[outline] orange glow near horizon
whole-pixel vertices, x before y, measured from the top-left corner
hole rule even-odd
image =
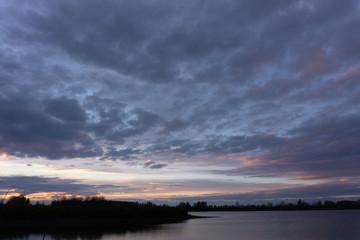
[[[62,197],[70,198],[77,197],[77,198],[80,197],[84,198],[87,196],[77,194],[73,194],[65,192],[38,192],[40,193],[36,193],[28,194],[26,197],[30,198],[31,201],[49,201],[58,199]]]
[[[25,197],[30,199],[32,203],[37,202],[48,201],[48,202],[59,199],[63,197],[69,198],[73,198],[75,197],[84,199],[88,196],[102,196],[109,200],[118,200],[141,199],[145,200],[160,199],[168,199],[180,197],[200,197],[213,196],[226,193],[224,192],[203,190],[203,191],[196,190],[190,191],[183,190],[175,191],[164,191],[167,189],[159,187],[152,189],[145,189],[139,192],[130,193],[122,192],[114,192],[107,194],[102,193],[86,195],[67,193],[69,192],[42,192],[26,194]],[[0,199],[7,201],[12,197],[18,196],[24,193],[14,191],[7,194],[5,200],[5,194],[0,194]]]
[[[26,194],[25,197],[30,199],[32,202],[41,201],[50,201],[62,198],[62,197],[71,198],[75,197],[80,198],[86,198],[87,195],[73,194],[65,192],[40,192],[36,193]],[[5,194],[0,194],[0,199],[4,199],[6,203],[11,197],[19,196],[23,193],[17,192],[11,192],[6,195],[6,199],[3,198],[5,198]],[[101,192],[100,194],[96,194],[96,196],[104,196]]]

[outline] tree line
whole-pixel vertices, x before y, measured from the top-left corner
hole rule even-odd
[[[6,204],[4,202],[0,202],[0,207],[4,208],[7,207],[22,207],[29,206],[51,208],[73,208],[78,207],[79,209],[84,208],[113,208],[115,207],[122,210],[126,210],[145,209],[155,211],[155,210],[160,211],[174,209],[180,210],[180,212],[199,211],[256,211],[279,210],[320,210],[353,209],[360,209],[360,199],[354,201],[350,200],[332,201],[327,200],[323,202],[320,200],[316,202],[310,203],[300,199],[295,203],[286,203],[283,201],[277,204],[269,202],[265,204],[257,204],[259,205],[250,204],[244,205],[237,202],[232,205],[210,205],[205,201],[198,201],[192,204],[188,202],[180,202],[177,206],[173,207],[164,204],[162,205],[157,205],[151,202],[141,203],[135,202],[106,200],[104,196],[98,196],[74,197],[70,198],[62,197],[52,201],[50,205],[46,205],[37,201],[35,205],[31,204],[30,199],[21,194],[22,195],[10,197]]]
[[[270,203],[256,205],[252,204],[247,204],[247,205],[236,203],[232,205],[210,205],[205,201],[199,201],[192,204],[192,205],[188,202],[180,202],[178,207],[187,211],[260,211],[283,210],[330,210],[353,209],[360,209],[360,199],[355,201],[347,200],[336,201],[336,202],[327,200],[323,202],[319,200],[319,201],[311,203],[306,202],[300,199],[295,203],[287,203],[283,202],[276,204]]]
[[[2,232],[12,232],[16,233],[23,232],[49,232],[62,230],[67,231],[92,231],[96,232],[111,231],[121,232],[130,229],[141,229],[148,226],[154,226],[158,224],[179,222],[193,217],[185,210],[174,206],[160,205],[156,205],[150,202],[143,203],[123,201],[115,201],[107,200],[101,196],[76,197],[70,198],[63,197],[53,201],[47,205],[41,202],[31,203],[30,199],[23,195],[11,197],[6,203],[4,201],[0,202],[0,240]]]
[[[165,205],[157,205],[150,202],[141,203],[125,201],[115,201],[107,200],[101,196],[74,197],[70,198],[63,197],[53,201],[48,205],[38,202],[34,204],[31,203],[30,199],[23,195],[13,196],[5,203],[0,203],[0,226],[2,220],[17,219],[87,219],[122,219],[132,221],[161,221],[165,220],[168,221],[186,219],[190,217],[186,210],[177,207],[173,207]]]

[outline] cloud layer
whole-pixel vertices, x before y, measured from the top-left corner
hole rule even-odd
[[[332,181],[337,178],[350,177],[356,178],[359,172],[360,142],[360,34],[357,30],[360,24],[359,1],[351,0],[346,2],[318,0],[267,1],[141,1],[58,1],[0,1],[0,150],[2,154],[36,164],[38,159],[79,161],[85,159],[115,162],[129,166],[142,166],[142,171],[157,171],[161,173],[168,171],[171,167],[185,169],[189,166],[208,166],[207,173],[216,177],[274,177],[292,179]],[[197,174],[195,170],[189,170],[188,174]]]

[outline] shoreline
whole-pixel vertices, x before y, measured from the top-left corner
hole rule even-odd
[[[130,230],[136,230],[157,227],[163,224],[167,224],[180,223],[191,219],[212,218],[207,216],[188,215],[187,216],[161,217],[147,217],[135,216],[127,218],[113,217],[105,218],[107,217],[72,217],[50,218],[18,218],[0,219],[0,232],[6,231],[7,232],[26,232],[30,231],[35,232],[40,232],[56,230],[67,231],[80,231],[84,230],[89,231],[116,231],[122,232]]]
[[[27,219],[23,218],[4,219],[0,219],[0,230],[13,227],[19,228],[38,227],[52,227],[54,226],[63,228],[71,228],[94,227],[134,227],[154,225],[172,223],[176,223],[188,220],[190,219],[203,218],[202,216],[196,216],[190,215],[185,217],[145,217],[147,218],[139,217],[122,218],[110,217],[109,218],[103,217],[72,217],[50,218],[31,218]]]

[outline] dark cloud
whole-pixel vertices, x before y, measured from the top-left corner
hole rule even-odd
[[[130,137],[144,133],[161,123],[162,121],[161,117],[154,113],[138,108],[130,110],[125,109],[126,105],[107,98],[100,98],[96,96],[91,96],[87,98],[84,106],[90,111],[90,120],[88,126],[88,130],[96,133],[97,136],[110,141],[114,141],[118,143],[123,143],[124,139]]]
[[[199,142],[200,141],[194,141],[186,139],[178,139],[180,140],[175,140],[166,142],[156,143],[152,144],[149,148],[145,149],[144,152],[149,154],[154,153],[160,153],[167,152],[165,153],[173,152],[187,154],[193,155],[199,152],[203,149],[204,145],[203,141]]]
[[[226,153],[240,153],[254,150],[258,149],[262,149],[277,148],[283,146],[284,140],[276,136],[263,133],[261,134],[257,134],[253,136],[230,136],[232,137],[215,136],[210,140],[208,142],[205,148],[205,152]]]
[[[154,144],[145,151],[149,153],[171,152],[187,154],[191,155],[200,154],[215,153],[219,154],[234,153],[241,153],[255,150],[260,149],[265,149],[281,147],[284,141],[282,138],[264,133],[251,136],[228,136],[218,135],[208,136],[207,140],[193,141],[195,140],[179,140],[161,143],[162,144]]]
[[[52,99],[45,102],[45,112],[46,112],[59,119],[59,120],[71,122],[73,121],[77,121],[83,124],[84,124],[87,118],[86,114],[84,110],[79,104],[77,100],[73,99],[68,99],[63,97],[63,98]]]
[[[123,143],[123,139],[146,132],[160,121],[160,118],[156,115],[141,109],[135,109],[127,112],[120,109],[105,111],[92,112],[92,114],[99,114],[95,118],[97,122],[89,118],[85,110],[77,100],[64,98],[47,99],[43,101],[18,97],[20,98],[4,98],[0,99],[0,111],[1,115],[0,120],[1,124],[0,133],[1,150],[11,155],[22,157],[46,157],[47,159],[102,157],[103,160],[108,158],[113,159],[117,157],[124,160],[128,160],[131,154],[139,153],[139,151],[117,151],[110,148],[103,157],[104,149],[96,141],[105,140],[111,143]]]
[[[119,188],[117,189],[125,188],[124,186],[106,185],[99,185],[83,184],[76,180],[69,179],[51,178],[31,176],[12,176],[8,177],[0,177],[0,186],[3,190],[2,194],[5,194],[8,188],[13,187],[22,193],[31,194],[35,193],[52,192],[88,195],[96,194],[104,189],[112,188],[114,189]]]
[[[149,168],[154,169],[160,169],[165,167],[169,165],[165,163],[161,164],[154,164],[149,167]]]
[[[326,118],[327,119],[313,119],[304,123],[303,126],[289,131],[291,135],[285,138],[274,137],[277,141],[271,142],[275,144],[262,145],[264,152],[259,155],[254,155],[250,158],[253,162],[250,166],[246,166],[228,171],[215,171],[221,173],[225,173],[235,175],[272,176],[290,175],[307,176],[310,178],[326,178],[346,176],[356,176],[356,169],[360,169],[357,160],[360,156],[360,152],[356,146],[360,143],[360,131],[358,121],[360,120],[358,115],[349,115],[349,116]]]
[[[105,160],[105,159],[118,160],[130,160],[137,159],[136,155],[141,153],[141,150],[137,149],[127,149],[117,150],[114,148],[108,148],[105,155],[102,159]]]
[[[158,163],[154,161],[150,160],[148,160],[144,163],[144,167],[146,168],[155,169],[160,169],[165,167],[169,165],[165,163]]]
[[[345,16],[353,17],[357,7],[357,1],[350,1],[340,6],[337,1],[303,4],[299,1],[264,1],[254,4],[247,1],[219,3],[213,0],[205,3],[188,1],[184,4],[170,4],[165,1],[134,3],[123,1],[115,3],[108,1],[73,2],[63,1],[52,5],[40,1],[22,12],[10,7],[6,16],[12,20],[5,25],[7,37],[21,41],[28,41],[32,42],[41,40],[44,44],[61,49],[75,58],[88,63],[115,70],[124,74],[136,76],[148,81],[161,82],[180,80],[213,81],[219,82],[226,80],[241,82],[262,71],[269,65],[277,66],[285,60],[285,55],[312,51],[313,45],[327,44],[333,47],[333,39],[342,39],[339,35],[330,39],[318,29],[323,29],[331,34],[335,28],[339,28],[343,25],[351,27],[352,22],[348,23]],[[197,62],[201,62],[203,66],[197,69],[192,65]],[[17,20],[10,18],[10,13],[19,16]],[[39,8],[45,8],[47,12],[41,12]],[[20,27],[22,23],[28,28]],[[182,73],[186,70],[186,76]]]
[[[54,112],[64,119],[54,118],[52,114],[48,114],[43,108],[42,103],[30,99],[20,98],[14,99],[0,99],[0,120],[1,124],[0,131],[1,136],[0,140],[1,144],[1,150],[11,155],[22,157],[45,157],[52,159],[82,157],[94,157],[102,154],[102,150],[93,140],[89,134],[85,130],[83,123],[74,121],[72,117],[69,117],[64,109],[53,109],[50,111]],[[76,99],[71,102],[76,103]],[[75,108],[79,106],[75,104]]]
[[[147,131],[157,125],[161,122],[161,118],[155,114],[145,111],[141,109],[135,109],[129,112],[123,111],[124,112],[115,110],[116,111],[109,112],[107,117],[89,125],[89,130],[96,132],[97,136],[102,137],[110,141],[114,141],[120,143],[124,142],[124,139],[130,137],[145,133]]]
[[[215,170],[216,173],[235,175],[266,176],[270,177],[279,176],[296,176],[300,178],[326,178],[357,175],[353,170],[359,168],[357,161],[360,155],[357,146],[360,142],[360,131],[358,123],[360,119],[358,115],[345,115],[347,116],[315,118],[304,122],[301,126],[288,131],[288,136],[279,136],[274,134],[260,133],[254,135],[244,136],[228,136],[218,135],[208,136],[207,140],[181,140],[166,142],[155,144],[145,150],[146,154],[161,154],[168,155],[173,153],[178,154],[194,156],[204,154],[212,154],[218,156],[229,154],[237,154],[232,158],[235,159],[245,155],[248,164],[232,170]]]
[[[171,132],[178,131],[185,128],[190,124],[185,121],[181,120],[173,120],[171,121],[167,121],[164,126],[160,129],[159,133],[162,134],[170,133]]]

